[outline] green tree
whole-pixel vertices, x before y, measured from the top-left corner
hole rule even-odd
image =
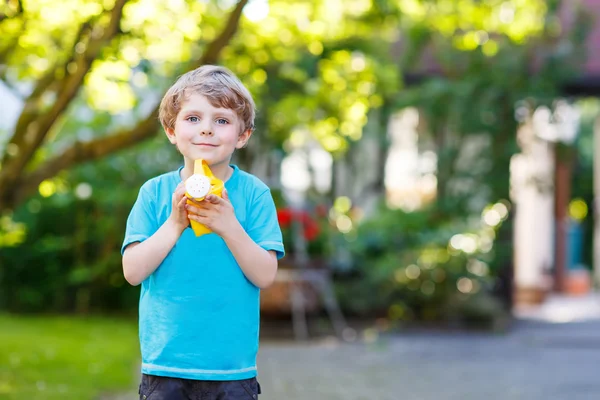
[[[515,2],[501,1],[483,2],[465,0],[461,1],[439,1],[432,9],[414,8],[415,21],[408,29],[409,42],[406,47],[402,65],[409,76],[419,77],[419,72],[432,72],[435,77],[424,81],[397,96],[397,107],[415,106],[420,109],[424,118],[424,143],[437,153],[437,201],[455,211],[469,209],[469,202],[474,196],[487,192],[486,198],[490,202],[509,198],[509,161],[518,150],[516,133],[521,122],[518,115],[524,102],[531,107],[546,104],[550,105],[559,96],[566,81],[577,74],[584,56],[583,49],[590,21],[584,8],[560,0]],[[474,161],[462,169],[458,162],[466,142],[479,138],[485,143]],[[573,27],[567,33],[558,16],[568,6],[574,17]],[[458,180],[469,190],[456,190]]]
[[[48,142],[57,142],[66,120],[77,117],[73,112],[79,100],[95,110],[115,113],[132,109],[140,113],[140,99],[135,96],[135,83],[143,87],[148,77],[173,77],[184,70],[198,65],[216,62],[222,51],[236,32],[246,0],[240,0],[222,22],[215,16],[224,12],[215,5],[198,2],[174,2],[175,6],[157,1],[130,2],[126,0],[95,2],[79,0],[66,0],[62,2],[9,2],[2,8],[0,52],[0,71],[4,80],[18,92],[17,83],[28,84],[23,110],[1,153],[0,188],[0,210],[12,209],[37,190],[40,183],[61,171],[81,162],[97,159],[146,139],[157,132],[157,102],[132,126],[108,126],[109,132],[94,133],[92,140],[84,141],[71,137],[60,151],[49,151]],[[201,35],[198,21],[202,21],[205,34]],[[143,71],[143,65],[149,65],[152,71]]]

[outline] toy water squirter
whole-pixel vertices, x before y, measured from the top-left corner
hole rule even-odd
[[[189,199],[193,199],[197,201],[202,201],[207,195],[212,194],[222,197],[222,193],[224,186],[223,181],[214,176],[205,160],[201,159],[197,159],[194,163],[194,174],[185,180],[186,195]],[[204,225],[194,220],[190,220],[191,226],[196,236],[198,237],[213,232]],[[190,200],[187,200],[187,204],[194,205]]]

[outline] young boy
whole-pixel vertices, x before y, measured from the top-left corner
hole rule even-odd
[[[261,390],[255,376],[259,334],[259,291],[272,283],[276,274],[278,262],[284,251],[274,203],[269,188],[257,178],[230,164],[233,152],[245,146],[253,132],[255,105],[249,92],[231,72],[223,67],[206,65],[185,74],[168,90],[161,102],[159,117],[169,140],[183,156],[184,164],[180,169],[152,178],[144,184],[129,216],[122,248],[124,277],[132,285],[142,284],[139,308],[139,330],[142,358],[140,398],[173,400],[188,399],[256,399]],[[226,184],[221,197],[209,194],[203,201],[186,204],[184,181],[193,174],[195,159],[206,160],[213,174]],[[214,232],[197,237],[189,226],[190,220],[199,222]]]

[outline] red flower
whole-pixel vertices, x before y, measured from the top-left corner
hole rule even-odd
[[[302,223],[304,234],[305,240],[310,241],[315,240],[318,236],[320,232],[320,228],[317,222],[311,216],[307,211],[294,212],[288,208],[284,208],[277,211],[277,215],[279,223],[282,229],[289,228],[293,220]]]
[[[292,219],[292,213],[290,209],[284,208],[286,209],[281,209],[277,211],[277,216],[279,223],[282,228],[288,227],[291,223]]]
[[[304,222],[304,235],[306,240],[309,241],[315,240],[318,236],[320,232],[320,229],[317,223],[313,220],[309,218]]]

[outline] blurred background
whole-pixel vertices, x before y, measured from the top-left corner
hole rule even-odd
[[[600,349],[600,233],[597,202],[600,195],[600,33],[598,0],[217,0],[1,0],[0,5],[0,399],[136,399],[140,365],[137,337],[138,287],[130,287],[122,276],[120,251],[126,219],[143,181],[180,166],[180,156],[164,137],[156,116],[163,92],[181,73],[210,62],[225,65],[240,77],[254,95],[258,108],[256,131],[249,146],[235,155],[235,163],[264,180],[273,190],[287,251],[274,285],[261,293],[262,324],[259,375],[265,399],[598,399],[600,388],[595,372]]]

